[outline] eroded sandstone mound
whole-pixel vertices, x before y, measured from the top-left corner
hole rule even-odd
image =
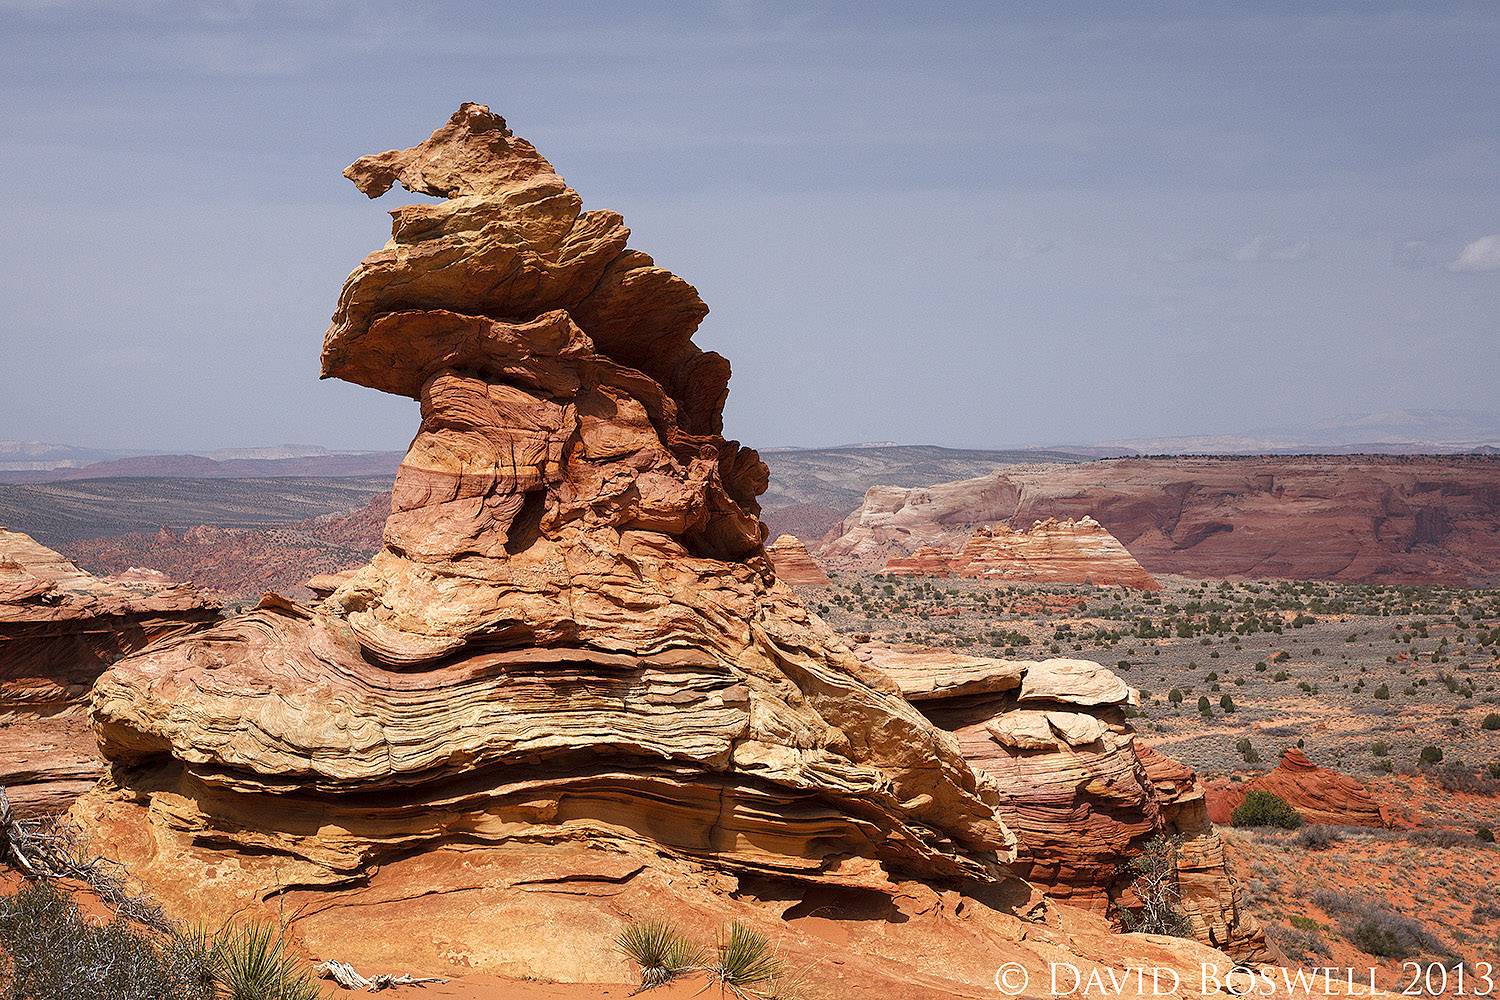
[[[1243,577],[1487,586],[1500,579],[1500,458],[1470,456],[1310,456],[1306,457],[1122,459],[1063,465],[1009,465],[985,476],[919,488],[878,486],[869,490],[862,505],[812,549],[828,569],[878,572],[892,556],[907,556],[923,545],[951,551],[961,547],[975,528],[1000,522],[1016,527],[1041,519],[1091,516],[1120,541],[1148,572],[1210,578]]]
[[[1289,803],[1307,823],[1390,828],[1399,824],[1387,808],[1376,801],[1369,789],[1356,778],[1331,769],[1317,766],[1298,748],[1287,749],[1274,769],[1248,782],[1240,783],[1219,782],[1210,788],[1209,811],[1214,822],[1227,824],[1249,791],[1258,790],[1272,793]]]
[[[774,577],[755,502],[767,479],[757,454],[720,435],[729,364],[690,340],[706,309],[693,287],[631,248],[620,216],[583,206],[546,160],[482,105],[466,105],[419,147],[362,158],[345,173],[372,198],[395,184],[444,200],[395,209],[392,240],[350,275],[323,345],[323,374],[420,400],[422,424],[398,473],[381,551],[311,608],[270,596],[252,613],[117,663],[97,684],[92,713],[113,780],[74,810],[178,914],[210,916],[286,892],[310,946],[389,961],[390,938],[372,939],[368,927],[400,928],[406,952],[425,959],[598,980],[615,969],[578,969],[555,945],[495,932],[523,909],[536,919],[534,891],[612,899],[597,948],[606,948],[623,916],[654,916],[666,872],[697,871],[680,890],[790,899],[814,886],[894,891],[900,877],[992,888],[1007,884],[1015,843],[952,736],[929,723],[884,675],[865,666]],[[480,887],[496,897],[491,915],[471,918]]]
[[[823,569],[813,560],[803,543],[795,535],[783,534],[766,547],[766,554],[770,559],[777,578],[791,586],[826,586],[831,583]]]
[[[977,527],[958,550],[950,551],[934,546],[921,546],[909,556],[891,556],[884,565],[885,574],[905,576],[952,576],[999,582],[1034,583],[1085,583],[1150,590],[1160,590],[1160,585],[1110,533],[1090,517],[1060,521],[1052,518],[1035,522],[1027,530],[1014,530],[1002,523]]]
[[[1134,903],[1124,866],[1146,840],[1159,833],[1181,837],[1177,858],[1184,910],[1198,938],[1248,960],[1269,957],[1262,930],[1239,903],[1238,892],[1225,867],[1223,847],[1207,816],[1202,785],[1190,770],[1138,742],[1123,710],[1139,698],[1116,674],[1095,662],[1069,659],[1022,661],[964,655],[936,649],[866,643],[856,646],[856,654],[889,675],[934,724],[955,734],[966,760],[995,782],[998,813],[1018,837],[1017,869],[1051,897],[1103,914]]]
[[[188,585],[174,585],[160,574],[133,568],[106,578],[94,577],[23,533],[0,529],[0,782],[20,813],[60,812],[95,781],[102,768],[84,706],[91,685],[110,662],[162,638],[198,628],[218,619],[218,608]]]

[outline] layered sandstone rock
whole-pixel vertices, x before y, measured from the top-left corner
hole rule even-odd
[[[107,578],[94,577],[23,533],[0,529],[0,781],[20,813],[59,812],[95,781],[103,767],[83,708],[89,689],[108,664],[161,638],[198,628],[218,619],[218,608],[187,585],[172,585],[162,574],[135,568]]]
[[[1109,532],[1090,517],[1060,521],[1053,519],[1035,522],[1028,530],[1016,531],[1001,523],[976,528],[960,549],[951,552],[935,546],[921,546],[908,556],[891,556],[883,570],[889,575],[953,576],[999,582],[1036,583],[1081,583],[1158,590],[1160,585]]]
[[[940,650],[866,643],[855,648],[859,656],[889,675],[935,724],[955,734],[966,759],[995,783],[998,813],[1018,837],[1020,870],[1053,898],[1102,913],[1132,902],[1124,866],[1144,841],[1159,833],[1180,836],[1178,860],[1184,912],[1198,938],[1248,960],[1270,957],[1261,929],[1243,908],[1225,866],[1222,845],[1207,816],[1202,785],[1191,771],[1137,742],[1123,710],[1138,697],[1117,675],[1095,662],[1067,659],[1020,661],[962,655]]]
[[[1399,824],[1387,808],[1379,803],[1365,785],[1353,777],[1334,770],[1317,766],[1299,749],[1293,747],[1286,750],[1277,766],[1269,772],[1245,783],[1218,782],[1209,789],[1208,810],[1214,822],[1226,824],[1250,790],[1268,791],[1289,803],[1307,823],[1390,828]]]
[[[766,547],[766,554],[770,559],[777,578],[792,586],[827,586],[831,582],[825,572],[811,557],[803,543],[793,535],[783,534]]]
[[[843,520],[812,552],[828,569],[879,572],[891,558],[908,556],[923,545],[956,552],[977,528],[999,523],[1020,527],[1038,520],[1093,517],[1150,573],[1215,578],[1240,577],[1489,585],[1500,579],[1500,459],[1480,457],[1313,456],[1309,457],[1124,459],[1064,465],[1003,465],[987,476],[919,488],[873,486],[859,509]]]
[[[612,963],[579,969],[579,957],[607,949],[622,920],[659,915],[664,884],[676,884],[686,910],[714,894],[786,900],[843,887],[896,895],[900,877],[981,888],[1008,886],[1015,842],[952,736],[930,724],[883,674],[864,665],[773,576],[756,510],[767,472],[756,454],[719,434],[729,364],[690,341],[706,309],[692,287],[628,246],[619,215],[589,210],[536,151],[481,105],[466,105],[419,147],[362,158],[345,172],[370,197],[395,184],[445,200],[395,209],[392,240],[351,274],[324,342],[322,374],[419,399],[423,421],[397,477],[381,551],[311,608],[270,596],[253,613],[117,663],[96,685],[92,714],[113,779],[74,810],[176,914],[212,916],[285,892],[309,948],[389,966],[393,944],[425,961],[594,980],[616,974]],[[520,913],[539,927],[577,918],[586,895],[595,946],[573,951],[511,933]]]

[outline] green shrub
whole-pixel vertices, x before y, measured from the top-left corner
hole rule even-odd
[[[1388,742],[1381,740],[1375,740],[1370,747],[1370,751],[1374,756],[1381,757],[1387,756],[1391,747]]]
[[[1478,840],[1488,843],[1496,843],[1496,837],[1492,828],[1481,825],[1476,828],[1475,835]]]
[[[1236,712],[1236,706],[1231,696],[1226,692],[1220,699],[1220,707],[1226,714]]]
[[[1388,684],[1382,682],[1373,693],[1373,698],[1381,700],[1388,700],[1391,696]]]
[[[1440,763],[1443,759],[1443,751],[1439,748],[1433,745],[1429,745],[1422,748],[1419,754],[1419,763],[1423,765],[1429,765]]]
[[[1495,731],[1500,730],[1500,713],[1491,712],[1486,715],[1481,723],[1481,728],[1487,731]]]
[[[1302,825],[1302,818],[1286,801],[1272,793],[1261,790],[1252,790],[1246,794],[1245,799],[1232,813],[1231,824],[1236,827],[1276,827],[1284,829],[1294,829]]]

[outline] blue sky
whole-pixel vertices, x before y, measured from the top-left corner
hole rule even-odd
[[[419,141],[465,99],[488,103],[543,151],[592,206],[623,211],[638,246],[697,285],[713,310],[697,339],[734,362],[728,433],[766,447],[878,440],[984,446],[1230,432],[1395,407],[1500,409],[1500,4],[817,4],[103,3],[0,0],[0,165],[9,195],[0,204],[0,325],[5,371],[0,436],[101,446],[193,449],[287,442],[398,449],[416,428],[415,403],[316,378],[320,339],[345,274],[387,237],[386,200],[372,206],[339,175],[357,155]]]

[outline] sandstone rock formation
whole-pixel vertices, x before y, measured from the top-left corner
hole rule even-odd
[[[1289,578],[1381,583],[1443,583],[1478,587],[1500,581],[1500,459],[1480,457],[1315,456],[1311,457],[1123,459],[1066,465],[1002,466],[987,476],[921,488],[873,487],[862,505],[812,550],[828,569],[879,572],[891,557],[908,556],[924,545],[950,551],[960,548],[977,527],[1000,523],[1015,527],[1048,518],[1094,517],[1151,573],[1214,578]]]
[[[922,546],[907,557],[892,556],[887,562],[883,572],[894,575],[954,576],[1000,582],[1035,583],[1091,583],[1102,586],[1119,586],[1158,591],[1160,585],[1117,540],[1091,517],[1061,521],[1049,518],[1019,532],[1001,524],[977,527],[959,550],[950,553],[933,546]]]
[[[20,813],[59,812],[94,782],[103,768],[83,707],[92,684],[109,663],[156,640],[204,626],[218,618],[218,609],[190,587],[173,585],[160,574],[135,568],[108,578],[93,577],[23,533],[0,529],[0,781]]]
[[[1250,790],[1268,791],[1288,802],[1307,823],[1390,828],[1400,824],[1386,807],[1378,803],[1368,788],[1355,778],[1335,770],[1317,766],[1299,749],[1293,747],[1286,750],[1277,766],[1269,772],[1245,783],[1216,782],[1209,790],[1208,809],[1213,822],[1227,824]]]
[[[690,340],[706,309],[693,288],[634,249],[618,214],[589,210],[540,155],[483,106],[465,105],[421,146],[362,158],[345,172],[370,197],[395,184],[444,200],[395,209],[392,240],[350,275],[323,346],[323,374],[419,399],[423,422],[398,473],[381,551],[312,608],[269,595],[254,612],[115,664],[94,689],[93,716],[111,778],[74,811],[179,916],[223,914],[282,893],[309,948],[388,965],[392,939],[417,960],[598,980],[615,970],[577,964],[607,949],[623,918],[659,915],[665,887],[675,884],[685,913],[708,892],[782,901],[840,888],[895,895],[902,877],[996,891],[1010,884],[1014,841],[952,736],[930,724],[883,674],[864,665],[773,576],[756,510],[767,471],[755,453],[720,435],[729,364]],[[521,915],[534,927],[573,920],[599,940],[573,952],[510,932]]]
[[[1067,659],[1020,661],[965,655],[918,647],[865,643],[856,647],[857,655],[889,675],[934,724],[954,733],[967,760],[995,783],[998,812],[1019,840],[1018,868],[1051,897],[1101,913],[1132,902],[1123,866],[1143,842],[1159,832],[1182,837],[1178,859],[1184,910],[1198,938],[1250,961],[1270,957],[1262,931],[1241,905],[1225,866],[1223,848],[1206,813],[1203,787],[1190,770],[1138,743],[1122,710],[1138,697],[1117,675],[1095,662]]]
[[[766,553],[771,561],[777,578],[792,586],[826,586],[830,584],[829,578],[819,565],[814,561],[801,541],[793,535],[783,534],[766,547]]]

